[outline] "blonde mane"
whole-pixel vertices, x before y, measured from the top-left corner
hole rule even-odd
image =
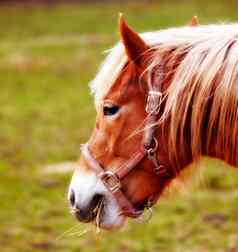
[[[177,67],[166,94],[167,95],[163,118],[169,118],[170,124],[168,141],[169,149],[172,154],[177,153],[178,146],[190,145],[192,157],[196,158],[205,153],[209,153],[211,146],[215,147],[214,156],[218,156],[233,165],[238,165],[238,79],[238,24],[221,24],[204,26],[173,28],[165,30],[140,34],[146,43],[155,49],[154,59],[148,69],[155,68],[160,62],[161,57],[155,56],[169,54],[169,64],[173,64],[180,55],[183,55],[181,61]],[[110,52],[102,66],[98,74],[91,84],[91,88],[95,98],[97,108],[115,81],[127,61],[123,46],[120,42]],[[176,161],[182,157],[176,155],[172,157]],[[213,142],[212,143],[212,139],[217,139]],[[187,124],[189,120],[189,128]]]

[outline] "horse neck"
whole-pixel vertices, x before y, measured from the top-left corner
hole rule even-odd
[[[158,151],[158,155],[162,162],[169,164],[170,167],[178,172],[190,164],[199,160],[202,156],[206,156],[219,159],[234,167],[238,167],[238,120],[234,119],[232,123],[226,122],[238,115],[232,107],[231,110],[231,114],[227,113],[225,118],[221,113],[216,118],[212,118],[213,122],[213,127],[208,127],[211,122],[211,103],[209,103],[206,110],[206,114],[204,118],[200,133],[198,136],[193,136],[199,139],[200,146],[194,151],[195,146],[192,146],[192,130],[191,125],[192,109],[189,113],[184,127],[183,135],[178,135],[175,152],[171,147],[170,131],[173,126],[169,118],[161,127],[159,136],[160,142],[160,150]],[[222,124],[221,120],[226,120]]]
[[[234,113],[230,110],[230,115],[228,112],[224,118],[223,112],[217,117],[213,129],[209,132],[206,128],[206,124],[204,124],[204,129],[201,136],[204,141],[202,145],[202,155],[204,155],[222,160],[232,166],[238,167],[238,134],[237,136],[238,130],[237,131],[238,120],[234,117]],[[230,118],[234,118],[233,123],[229,123]],[[225,123],[221,123],[222,120]],[[238,106],[236,109],[238,110]]]

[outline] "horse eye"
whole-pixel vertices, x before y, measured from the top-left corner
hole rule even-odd
[[[119,111],[119,107],[114,105],[108,106],[110,105],[106,105],[105,107],[104,105],[103,111],[105,116],[110,116],[114,115]]]

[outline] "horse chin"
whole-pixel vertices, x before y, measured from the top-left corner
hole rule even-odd
[[[101,213],[100,212],[98,223],[95,219],[95,225],[98,225],[100,228],[108,230],[115,230],[119,229],[123,227],[126,221],[126,217],[120,214],[120,209],[115,201],[115,200],[110,197],[104,199],[104,206]]]
[[[99,228],[106,230],[116,230],[121,229],[124,225],[126,218],[121,217],[119,218],[115,221],[111,222],[111,220],[108,220],[108,218],[106,216],[101,219],[99,224]],[[95,225],[97,226],[96,222]]]

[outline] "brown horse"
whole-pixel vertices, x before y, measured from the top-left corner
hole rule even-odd
[[[220,159],[233,166],[238,167],[238,25],[233,24],[225,25],[218,25],[198,26],[196,17],[192,19],[189,26],[146,33],[139,35],[128,26],[121,16],[119,26],[122,43],[115,46],[110,52],[101,69],[91,85],[95,99],[97,115],[95,128],[87,144],[82,147],[82,155],[71,181],[69,192],[69,198],[72,210],[80,222],[96,222],[100,227],[109,229],[122,227],[127,217],[137,218],[147,208],[156,202],[163,191],[188,165],[198,160],[202,156],[208,156]]]

